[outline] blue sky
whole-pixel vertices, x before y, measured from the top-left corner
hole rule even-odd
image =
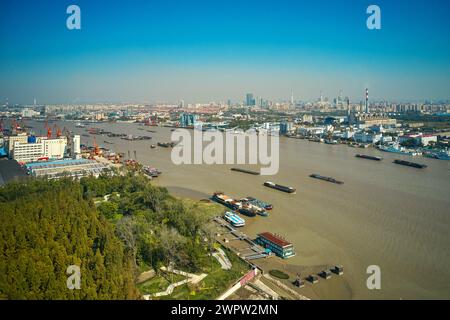
[[[445,0],[391,0],[387,1],[345,0],[339,1],[237,0],[219,1],[213,0],[143,1],[83,0],[25,1],[1,0],[0,6],[0,102],[31,103],[35,97],[40,103],[164,101],[172,102],[182,99],[191,102],[225,101],[229,99],[240,102],[248,91],[268,99],[289,99],[292,89],[296,99],[308,100],[318,97],[321,90],[327,97],[335,97],[340,90],[352,99],[358,101],[363,98],[364,88],[369,87],[373,99],[409,100],[422,99],[449,99],[450,90],[450,2]],[[382,15],[382,29],[377,32],[366,29],[366,8],[371,4],[380,5]],[[66,9],[72,3],[81,7],[82,30],[69,31],[66,27]]]

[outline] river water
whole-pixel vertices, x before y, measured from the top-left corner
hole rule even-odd
[[[320,298],[383,299],[450,299],[450,162],[419,157],[415,158],[368,149],[356,149],[341,145],[328,145],[290,138],[280,138],[280,168],[278,173],[272,177],[254,176],[230,171],[230,165],[174,165],[171,160],[171,150],[163,148],[150,149],[151,144],[170,141],[170,128],[140,126],[136,124],[122,123],[110,124],[105,123],[88,125],[117,133],[153,136],[152,140],[131,142],[116,138],[95,136],[99,145],[116,152],[129,152],[133,158],[136,150],[138,162],[159,168],[163,173],[156,183],[168,188],[177,195],[198,198],[206,197],[219,190],[237,198],[252,196],[273,204],[274,208],[269,217],[245,218],[252,221],[245,228],[246,233],[254,237],[258,232],[269,231],[279,233],[295,245],[297,256],[284,262],[287,266],[345,265],[345,290],[333,290],[325,289],[317,293]],[[381,267],[381,290],[369,290],[366,285],[367,276],[366,270],[371,264]],[[287,194],[267,188],[262,185],[266,180],[297,188],[296,194]],[[392,164],[393,159],[404,159],[427,164],[428,168],[423,170]],[[344,181],[343,186],[309,178],[310,173],[317,173]],[[75,122],[57,122],[60,127],[65,127],[79,134],[86,134],[85,129],[75,128]],[[380,162],[354,158],[357,153],[376,155],[385,158]],[[29,122],[35,132],[43,134],[43,122]],[[82,143],[92,145],[92,137],[81,137]],[[104,140],[110,141],[115,144],[105,144]],[[157,131],[151,134],[147,129]]]

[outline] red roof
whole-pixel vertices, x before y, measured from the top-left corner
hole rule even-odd
[[[291,245],[291,243],[285,240],[280,237],[269,232],[265,232],[258,235],[277,245],[281,247],[283,247]]]

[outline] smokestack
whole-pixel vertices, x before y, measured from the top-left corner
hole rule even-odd
[[[365,108],[365,112],[368,113],[369,113],[369,102],[368,104],[369,96],[369,91],[367,87],[366,89],[366,93]]]

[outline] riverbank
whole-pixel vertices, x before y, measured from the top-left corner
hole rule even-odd
[[[448,191],[450,187],[450,162],[426,158],[419,159],[429,167],[423,170],[393,164],[394,159],[412,160],[409,156],[386,153],[373,149],[365,149],[364,154],[383,157],[383,161],[370,161],[354,157],[363,150],[342,145],[327,145],[296,139],[280,138],[280,171],[274,176],[269,177],[248,175],[230,171],[232,166],[222,165],[174,165],[170,158],[171,150],[164,148],[150,149],[151,142],[141,141],[130,142],[116,138],[111,138],[113,145],[108,146],[113,152],[124,152],[137,150],[138,160],[145,165],[157,167],[164,173],[152,182],[165,187],[183,197],[192,197],[198,200],[209,197],[214,191],[221,191],[237,198],[252,196],[273,204],[274,208],[268,218],[258,217],[246,219],[245,233],[254,238],[258,232],[269,231],[281,234],[294,244],[298,256],[285,261],[281,269],[294,271],[298,268],[340,264],[345,266],[345,288],[334,291],[327,287],[321,288],[323,281],[315,286],[319,298],[386,299],[434,299],[450,298],[450,272],[448,268],[450,239],[450,224]],[[382,272],[382,291],[369,291],[366,286],[367,275],[366,270],[369,265],[379,265]],[[139,135],[138,124],[94,124],[114,132],[127,132],[134,135]],[[298,194],[292,195],[265,188],[262,184],[267,180],[296,188]],[[169,141],[171,132],[169,128],[152,127],[152,141]],[[317,173],[344,181],[344,186],[309,178],[310,173]],[[84,133],[84,129],[76,129],[71,122],[62,122],[58,126],[68,128],[76,133]],[[82,137],[82,143],[92,144],[92,137]],[[251,170],[256,168],[252,166],[244,166]]]

